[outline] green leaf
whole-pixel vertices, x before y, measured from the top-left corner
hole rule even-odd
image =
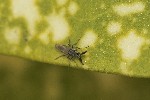
[[[11,55],[21,57],[33,60],[47,63],[64,65],[79,68],[93,71],[97,71],[109,73],[114,73],[123,74],[128,76],[139,77],[150,77],[150,33],[149,35],[150,27],[150,4],[149,0],[141,0],[143,1],[136,0],[132,1],[128,0],[120,0],[122,1],[115,0],[109,1],[111,0],[18,0],[0,0],[0,54]],[[77,46],[82,49],[77,52],[82,52],[87,50],[87,52],[82,59],[84,64],[83,66],[77,59],[72,61],[68,60],[67,57],[63,57],[56,60],[54,59],[63,54],[57,50],[56,51],[55,44],[67,45],[70,38],[72,44],[76,43],[79,39]],[[88,46],[90,48],[84,48]]]

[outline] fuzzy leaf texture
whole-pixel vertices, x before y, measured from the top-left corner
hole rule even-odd
[[[110,73],[121,74],[134,77],[150,77],[150,0],[119,0],[121,1],[115,0],[0,0],[0,54],[16,56],[42,62],[54,64],[67,66],[84,69],[88,70],[95,71]],[[75,43],[79,40],[77,46],[81,48],[79,51],[81,52],[87,50],[87,52],[82,59],[84,64],[83,66],[78,60],[74,61],[70,61],[65,57],[60,58],[56,60],[54,59],[62,54],[55,48],[55,44],[62,44],[67,45],[70,38],[71,43]],[[88,46],[90,48],[84,48]]]

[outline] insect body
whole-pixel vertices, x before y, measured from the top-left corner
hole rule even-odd
[[[88,51],[81,52],[81,53],[77,50],[81,48],[75,47],[74,47],[78,42],[72,45],[71,46],[70,41],[69,39],[69,44],[68,45],[64,45],[56,44],[55,47],[56,49],[63,53],[64,54],[56,58],[57,59],[61,57],[65,56],[70,60],[76,61],[74,60],[77,59],[83,64],[81,65],[84,65],[82,61],[82,55],[83,55]]]

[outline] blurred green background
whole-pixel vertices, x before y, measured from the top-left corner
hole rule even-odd
[[[107,74],[96,72],[87,71],[79,69],[71,68],[62,66],[58,66],[31,61],[19,58],[14,57],[4,56],[0,55],[0,100],[150,100],[150,79],[138,78],[134,78],[116,75]]]

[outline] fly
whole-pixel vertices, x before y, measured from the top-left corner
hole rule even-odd
[[[56,44],[55,47],[58,51],[62,52],[63,54],[59,56],[56,58],[55,59],[55,60],[61,57],[64,57],[65,56],[70,60],[74,61],[76,64],[75,59],[78,59],[83,66],[84,64],[82,60],[82,56],[88,51],[80,52],[77,50],[81,48],[76,47],[77,44],[80,39],[77,41],[77,43],[71,45],[70,40],[69,41],[68,45],[64,45]]]

